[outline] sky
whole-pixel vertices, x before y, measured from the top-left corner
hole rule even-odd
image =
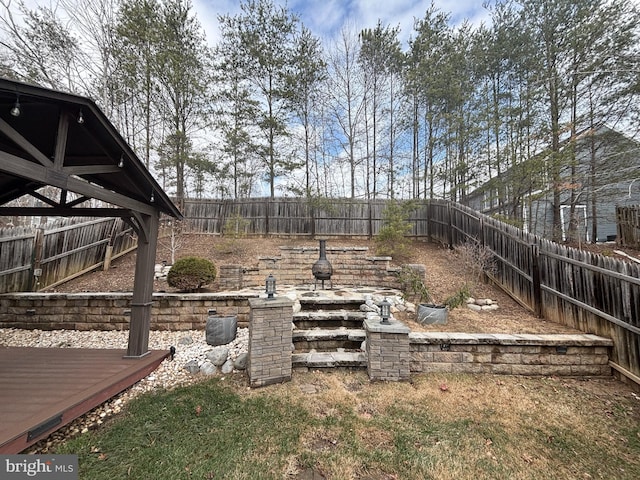
[[[408,40],[412,32],[414,20],[423,18],[432,0],[272,0],[275,4],[288,7],[289,10],[299,16],[303,24],[314,34],[324,40],[332,40],[346,23],[357,32],[364,28],[374,28],[380,19],[383,26],[400,27],[400,38],[404,43]],[[217,44],[218,34],[218,15],[234,15],[240,12],[239,0],[193,0],[194,9],[211,45]],[[483,6],[484,0],[433,0],[435,7],[441,11],[450,14],[452,24],[457,25],[466,19],[476,25],[489,22],[489,13]]]

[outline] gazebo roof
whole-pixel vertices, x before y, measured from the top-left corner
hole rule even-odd
[[[120,134],[94,102],[88,98],[0,78],[0,206],[29,193],[47,204],[45,208],[8,207],[0,208],[0,215],[103,216],[118,216],[129,217],[136,213],[160,212],[181,219],[180,212]],[[61,190],[60,199],[52,200],[39,194],[36,190],[48,184]],[[83,208],[83,202],[92,198],[98,199],[120,208],[110,209]],[[75,192],[80,198],[67,199],[66,192]],[[11,111],[18,106],[20,111]]]

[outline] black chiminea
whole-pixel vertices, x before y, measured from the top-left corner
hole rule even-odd
[[[314,288],[317,288],[317,282],[319,279],[322,283],[322,289],[324,289],[324,283],[326,279],[330,281],[333,271],[331,263],[327,260],[326,255],[326,240],[319,240],[320,248],[320,256],[318,260],[313,264],[312,268],[312,272],[316,280]]]

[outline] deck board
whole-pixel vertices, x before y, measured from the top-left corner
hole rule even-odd
[[[123,358],[126,353],[126,349],[33,348],[29,347],[0,347],[0,453],[7,454],[18,453],[129,387],[152,372],[169,355],[169,351],[153,351],[139,359]],[[56,418],[55,424],[36,435],[30,435],[39,425]]]

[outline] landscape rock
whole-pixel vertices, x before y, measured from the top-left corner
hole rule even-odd
[[[194,341],[192,337],[190,336],[186,336],[181,338],[180,338],[178,342],[179,345],[190,345],[194,343]]]
[[[184,365],[184,369],[188,371],[189,373],[194,374],[198,373],[200,370],[200,368],[197,360],[193,359],[194,360],[190,360]]]
[[[475,311],[479,312],[482,311],[482,306],[478,305],[474,303],[472,304],[468,304],[467,307],[472,310]]]
[[[293,304],[293,313],[295,314],[300,312],[302,308],[299,300],[296,300]]]
[[[239,355],[238,356],[234,362],[233,367],[237,370],[246,370],[247,366],[248,358],[248,352],[244,352]]]
[[[204,361],[200,366],[200,373],[204,374],[205,375],[215,375],[217,372],[217,368],[214,364],[209,361]]]
[[[215,366],[222,366],[226,362],[229,355],[229,349],[225,347],[220,347],[212,350],[206,354],[207,359]]]
[[[229,374],[233,372],[234,366],[234,362],[230,359],[228,359],[222,366],[220,371],[224,374]]]

